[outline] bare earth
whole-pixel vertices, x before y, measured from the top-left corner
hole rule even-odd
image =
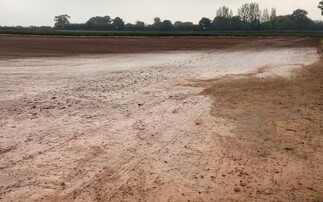
[[[290,38],[158,38],[139,38],[133,39],[111,38],[61,38],[0,36],[0,201],[318,201],[323,201],[323,60],[316,50],[317,40]]]

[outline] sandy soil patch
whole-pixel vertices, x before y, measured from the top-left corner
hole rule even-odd
[[[205,90],[201,94],[213,98],[212,116],[217,117],[223,117],[236,127],[231,132],[235,134],[234,138],[222,138],[221,145],[224,149],[227,162],[221,169],[223,173],[223,187],[234,187],[235,192],[229,191],[234,195],[217,197],[218,200],[257,201],[323,201],[323,156],[323,77],[322,72],[323,60],[304,68],[293,70],[294,76],[286,79],[285,75],[281,77],[262,77],[263,71],[239,76],[227,76],[217,80],[199,81],[197,86],[204,86]]]

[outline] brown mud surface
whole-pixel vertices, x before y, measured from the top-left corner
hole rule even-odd
[[[286,38],[262,38],[252,37],[248,38],[214,37],[167,37],[163,38],[149,37],[67,37],[22,36],[0,35],[0,58],[14,58],[37,57],[62,56],[69,56],[87,54],[135,53],[169,51],[182,50],[186,51],[191,50],[209,50],[229,48],[237,49],[238,48],[243,48],[272,47],[292,47],[296,44],[299,46],[315,46],[319,43],[317,39],[310,39],[289,38],[287,41]]]
[[[180,39],[182,45],[172,45],[173,39],[119,39],[124,46],[117,46],[118,54],[99,54],[92,46],[101,40],[111,44],[115,39],[63,38],[48,38],[0,36],[7,39],[8,53],[0,42],[0,107],[0,201],[317,201],[323,201],[323,130],[323,60],[316,52],[317,40],[293,38],[203,39]],[[149,44],[146,40],[155,41],[143,48],[128,42],[137,40]],[[62,49],[62,41],[77,44],[69,51]],[[88,41],[89,50],[83,50],[84,46],[75,42],[79,40]],[[57,39],[61,45],[46,46],[46,42],[50,44]],[[63,51],[69,57],[51,57],[60,55]],[[132,52],[126,49],[126,43],[130,44]],[[156,47],[163,41],[165,48]],[[111,48],[98,45],[104,49],[103,53]],[[199,40],[205,41],[202,49]],[[241,41],[233,46],[232,41]],[[150,50],[155,53],[140,53]],[[26,47],[31,47],[29,54]]]
[[[199,82],[205,89],[201,94],[212,97],[213,101],[212,115],[216,117],[222,117],[228,120],[237,127],[232,131],[236,138],[221,138],[221,145],[225,151],[226,163],[221,169],[224,174],[222,179],[224,191],[229,187],[235,187],[235,193],[229,197],[221,197],[217,199],[231,199],[251,201],[323,201],[323,89],[323,60],[314,64],[294,71],[295,75],[291,78],[265,78],[256,76],[265,72],[266,67],[252,74],[229,76],[211,80]]]

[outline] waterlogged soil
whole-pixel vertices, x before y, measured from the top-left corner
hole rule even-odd
[[[315,47],[319,43],[319,39],[289,38],[257,37],[169,37],[70,37],[26,36],[4,35],[0,35],[0,59],[15,58],[43,57],[68,56],[73,56],[91,54],[109,54],[140,53],[168,51],[194,51],[199,50],[248,49],[252,49],[274,47],[295,47],[295,45],[303,47]]]
[[[263,73],[268,71],[267,67],[254,73],[243,75],[226,76],[219,79],[213,79],[205,81],[197,81],[197,86],[206,88],[201,94],[212,98],[213,102],[211,114],[215,117],[223,117],[236,126],[231,132],[235,134],[234,138],[222,138],[221,144],[228,161],[220,170],[224,173],[222,177],[223,187],[230,187],[234,185],[236,194],[228,196],[221,196],[216,198],[217,200],[256,201],[323,201],[323,110],[323,59],[314,64],[300,69],[293,70],[293,75],[286,79],[285,75],[281,77],[262,77]]]
[[[212,39],[221,49],[170,51],[147,53],[125,53],[97,55],[79,53],[75,56],[61,57],[28,57],[24,54],[11,55],[0,61],[0,201],[319,201],[323,200],[322,151],[322,63],[312,40],[294,39],[266,39],[266,46],[263,39],[244,39],[255,46],[237,48],[230,43],[224,43],[223,39]],[[13,51],[20,48],[11,44]]]

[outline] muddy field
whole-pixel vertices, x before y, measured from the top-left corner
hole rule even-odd
[[[0,59],[14,58],[42,57],[65,56],[71,56],[91,54],[145,53],[150,52],[171,51],[208,50],[239,49],[262,48],[275,46],[276,47],[292,47],[296,44],[299,46],[310,46],[315,47],[318,43],[318,39],[307,39],[289,38],[287,41],[286,38],[256,38],[252,37],[248,38],[216,37],[169,37],[165,38],[161,37],[111,37],[107,38],[101,37],[40,37],[12,36],[0,35]]]
[[[323,201],[323,129],[323,61],[316,49],[317,39],[281,38],[57,38],[0,36],[0,201]]]

